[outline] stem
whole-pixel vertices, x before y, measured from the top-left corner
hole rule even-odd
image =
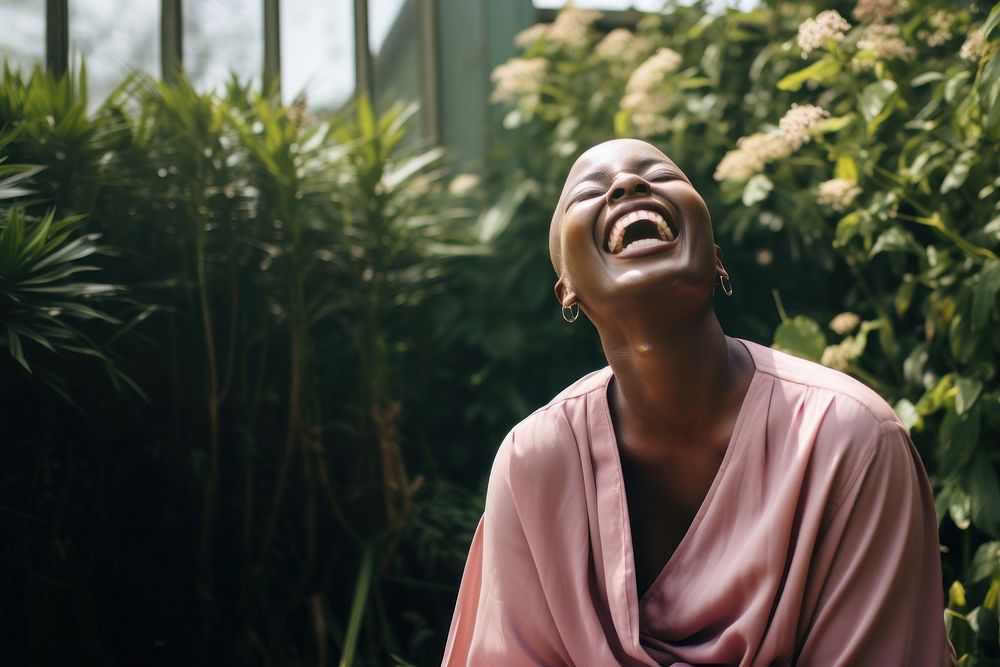
[[[373,549],[371,543],[367,543],[363,550],[352,604],[349,617],[348,625],[345,635],[343,651],[339,663],[339,667],[352,667],[354,660],[364,613],[367,606],[367,599],[371,586],[373,563]]]
[[[314,637],[316,652],[316,663],[318,667],[325,667],[326,663],[326,625],[323,613],[323,601],[320,593],[315,593],[309,596],[308,600],[310,624]]]
[[[223,387],[220,393],[219,403],[224,402],[230,390],[235,362],[236,340],[238,312],[239,287],[236,272],[235,261],[231,260],[230,275],[230,305],[229,334],[227,344],[227,355],[224,373]]]
[[[202,568],[208,568],[212,534],[214,526],[214,511],[219,463],[219,403],[217,367],[205,268],[205,222],[201,215],[200,199],[196,198],[193,218],[196,225],[196,270],[200,304],[209,385],[208,392],[209,444],[209,469],[206,475],[201,528],[199,561]]]
[[[892,321],[890,313],[883,306],[877,294],[869,286],[858,262],[853,256],[845,252],[843,256],[859,287],[878,314],[884,326],[889,328],[888,340],[893,340],[892,333]],[[902,366],[898,362],[898,351],[895,346],[887,350],[883,344],[883,351],[889,357],[890,365],[896,373],[897,380],[902,380]]]
[[[307,324],[304,320],[301,259],[300,254],[301,232],[290,197],[286,194],[279,199],[278,211],[286,214],[280,216],[290,224],[292,235],[292,262],[289,289],[290,361],[289,396],[289,415],[284,449],[261,548],[260,561],[264,563],[272,541],[280,508],[286,489],[289,471],[296,441],[301,438],[302,424],[302,371],[304,364],[303,336]]]
[[[783,304],[780,294],[777,289],[772,289],[772,295],[781,321],[784,322],[788,320],[788,316]]]
[[[988,249],[977,246],[967,241],[961,236],[946,226],[939,216],[935,214],[928,217],[918,216],[913,216],[905,214],[896,214],[899,219],[915,222],[933,228],[940,234],[952,242],[966,253],[975,257],[982,257],[988,259],[997,259],[997,255]]]
[[[347,536],[356,546],[362,542],[360,536],[356,529],[351,525],[340,506],[330,480],[325,461],[323,460],[321,448],[314,452],[315,458],[315,465],[318,475],[320,485],[326,497],[332,514]]]
[[[303,521],[305,533],[305,557],[302,565],[297,588],[300,592],[304,590],[315,568],[317,557],[316,524],[317,515],[316,508],[316,485],[310,462],[310,453],[318,448],[319,428],[304,430],[302,440],[302,453],[300,457],[302,473],[306,483],[306,500],[303,512]]]
[[[265,526],[264,536],[261,544],[260,561],[264,562],[272,541],[280,508],[285,492],[287,480],[300,420],[300,358],[301,354],[297,326],[297,319],[294,315],[290,319],[292,328],[290,339],[290,364],[289,419],[286,432],[285,443],[274,492]]]

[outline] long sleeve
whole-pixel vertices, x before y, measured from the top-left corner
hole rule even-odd
[[[924,471],[905,430],[897,423],[888,421],[881,424],[867,460],[849,484],[819,544],[812,568],[811,596],[814,606],[804,629],[797,664],[808,667],[909,665],[914,667],[954,665],[954,654],[944,634],[940,560],[933,498]]]
[[[442,663],[443,667],[532,665],[557,666],[569,663],[552,619],[512,493],[510,481],[510,449],[514,440],[511,433],[501,446],[491,473],[484,515],[479,525],[471,546]]]

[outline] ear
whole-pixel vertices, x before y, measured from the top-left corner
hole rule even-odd
[[[569,307],[578,302],[574,289],[570,281],[561,275],[554,285],[554,291],[557,299],[563,307]]]
[[[715,258],[716,272],[717,276],[723,276],[729,277],[728,271],[725,268],[723,262],[723,252],[721,248],[718,244],[714,244],[715,254]]]

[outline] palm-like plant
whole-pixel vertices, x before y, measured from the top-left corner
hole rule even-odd
[[[6,149],[18,134],[9,129],[0,136],[0,214],[0,288],[0,342],[26,371],[33,373],[72,404],[73,400],[66,390],[66,382],[45,362],[31,364],[24,344],[29,341],[52,353],[86,355],[100,360],[111,375],[135,387],[84,330],[95,321],[118,325],[118,320],[100,309],[101,302],[121,293],[119,286],[83,280],[81,274],[100,270],[88,260],[103,250],[98,244],[99,234],[84,234],[79,224],[83,216],[73,216],[56,219],[55,208],[50,208],[43,216],[35,217],[25,212],[23,203],[15,202],[33,194],[30,179],[41,171],[41,167],[7,163]]]
[[[438,148],[407,144],[408,123],[416,107],[399,105],[378,116],[364,96],[357,101],[352,116],[334,129],[334,135],[346,151],[338,165],[337,212],[341,225],[330,230],[333,240],[331,256],[336,284],[335,316],[352,344],[350,359],[356,379],[354,421],[350,426],[354,461],[343,470],[366,470],[367,477],[340,475],[342,495],[360,499],[349,514],[357,520],[346,530],[361,542],[361,559],[343,652],[345,661],[351,658],[370,588],[377,608],[382,609],[380,584],[412,516],[415,494],[423,480],[408,473],[405,452],[404,426],[427,416],[405,413],[403,405],[423,405],[433,411],[425,393],[428,379],[438,371],[438,355],[453,334],[457,308],[445,290],[454,284],[455,260],[484,251],[478,243],[476,222],[458,197],[447,192],[445,154]],[[383,632],[382,643],[392,652],[392,632]]]

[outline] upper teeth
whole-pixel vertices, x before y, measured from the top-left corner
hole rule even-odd
[[[608,245],[609,252],[614,253],[620,252],[623,248],[624,232],[629,225],[641,220],[647,220],[653,222],[659,231],[662,238],[667,241],[673,241],[674,235],[663,216],[653,210],[637,210],[620,217],[613,225],[609,238]]]

